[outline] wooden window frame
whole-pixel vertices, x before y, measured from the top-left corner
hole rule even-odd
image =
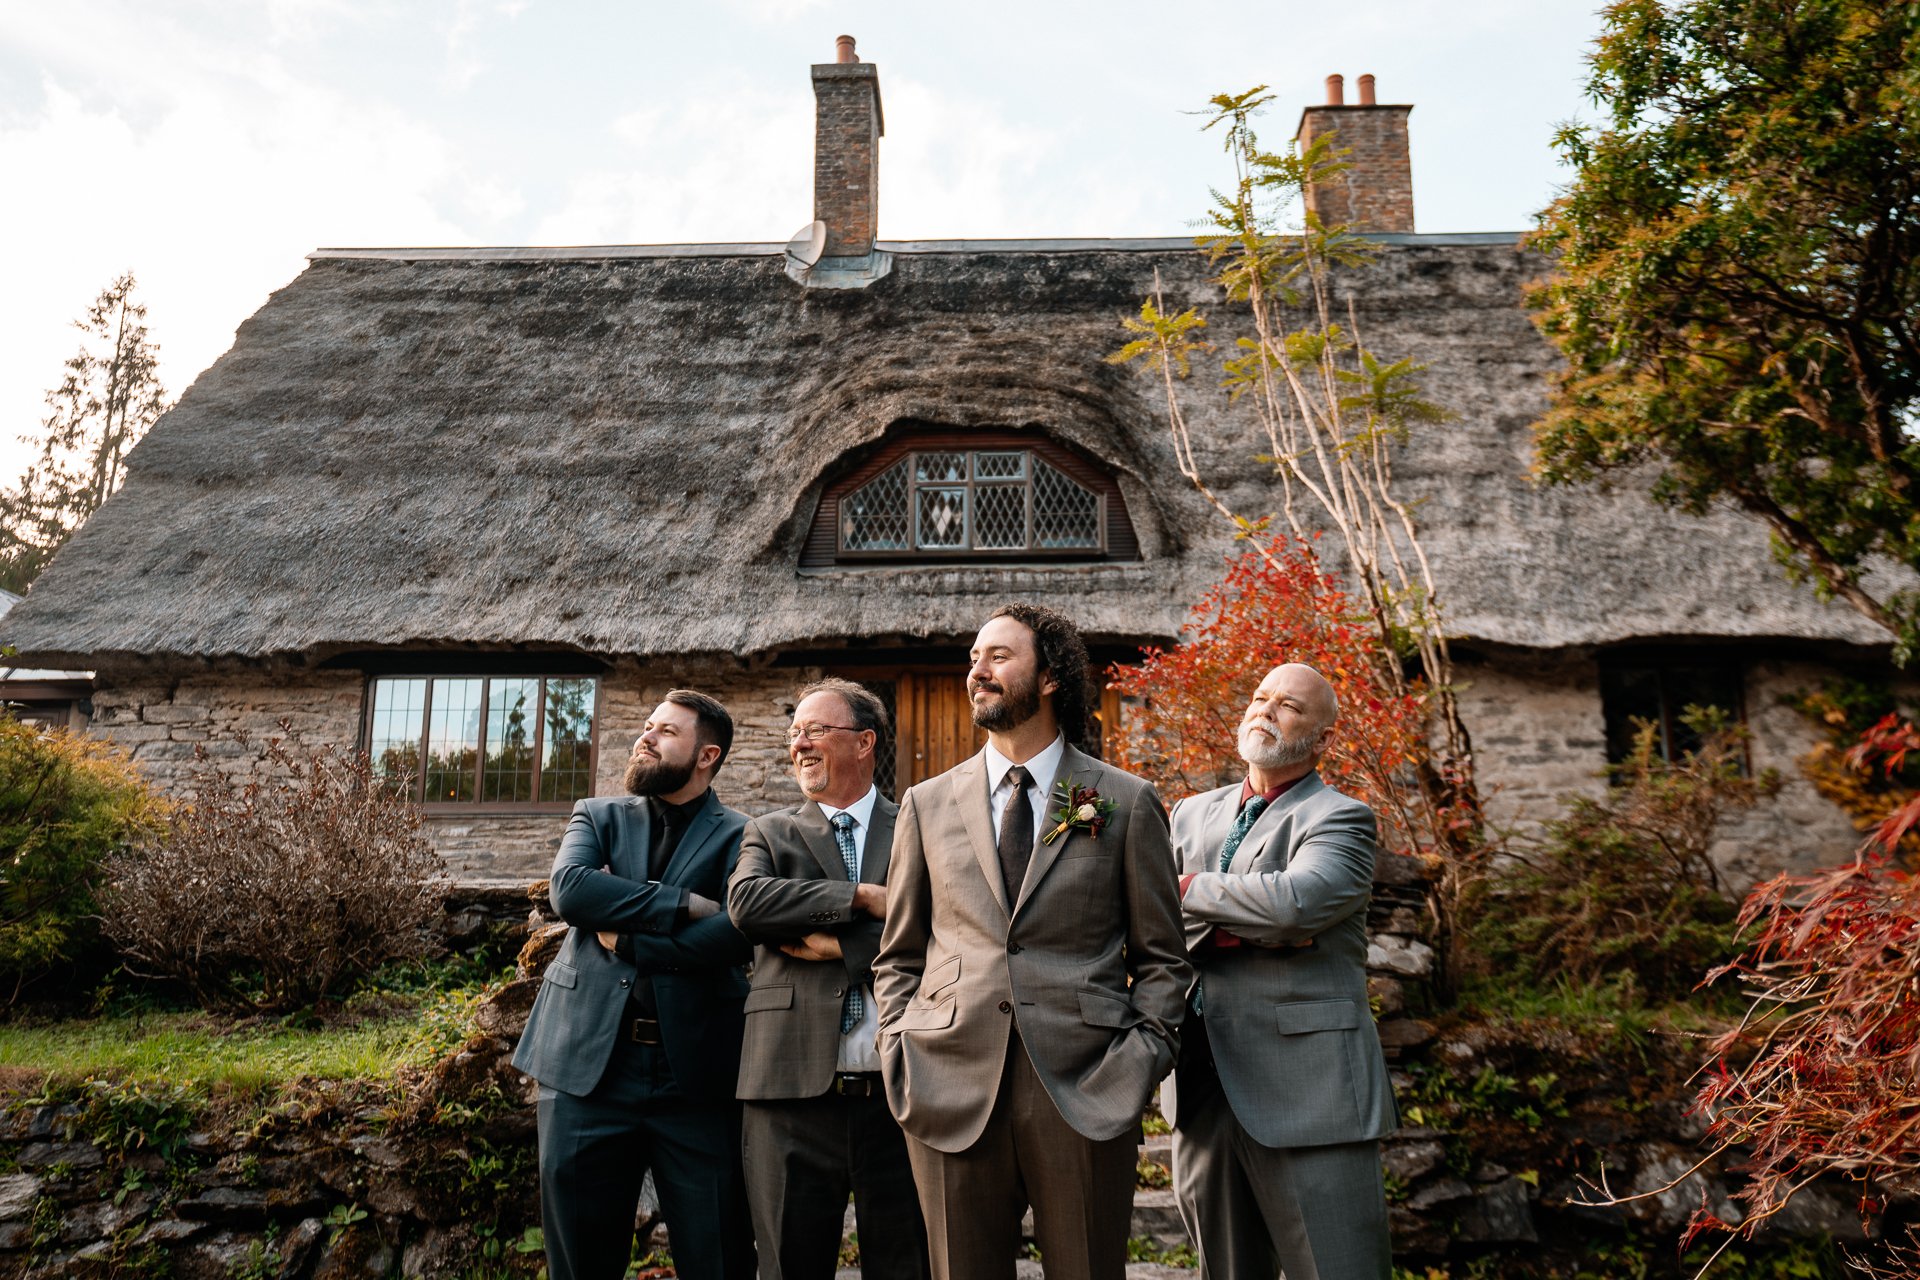
[[[587,766],[588,798],[597,793],[599,732],[601,721],[604,678],[598,675],[575,673],[448,672],[397,672],[374,674],[367,678],[361,721],[361,751],[371,753],[376,684],[384,680],[420,679],[428,681],[423,701],[420,746],[421,767],[408,798],[427,816],[482,815],[544,815],[572,813],[574,800],[544,801],[540,799],[547,687],[548,680],[590,679],[594,681]],[[480,796],[485,775],[487,718],[492,681],[503,679],[537,680],[539,701],[534,734],[533,799],[525,801],[425,801],[427,746],[431,733],[436,680],[481,680],[481,698],[478,710],[480,734],[473,774],[474,795]]]
[[[1033,428],[958,429],[922,423],[898,431],[824,487],[797,565],[803,573],[862,567],[904,567],[908,565],[1112,563],[1140,561],[1139,541],[1118,482],[1109,469]],[[917,534],[917,495],[922,483],[914,479],[914,454],[1021,452],[1027,455],[1026,477],[1016,483],[1026,491],[1028,545],[1020,548],[908,548],[893,550],[847,550],[844,523],[846,499],[897,464],[907,463],[908,539]],[[1032,547],[1034,462],[1042,461],[1095,497],[1098,546],[1054,548]],[[1003,481],[973,479],[971,461],[967,481],[925,482],[946,487],[992,485]],[[972,526],[977,508],[969,506],[968,519]]]
[[[909,544],[917,541],[919,524],[918,496],[923,488],[965,491],[965,531],[967,547],[910,547],[899,549],[847,548],[845,519],[836,522],[836,559],[926,559],[938,557],[987,558],[1062,557],[1102,557],[1108,552],[1106,495],[1083,484],[1031,448],[969,445],[951,447],[929,446],[909,449],[857,488],[851,489],[841,499],[842,505],[893,468],[904,464],[906,473],[906,525]],[[1094,498],[1097,544],[1066,547],[1042,547],[1035,544],[1035,492],[1038,462],[1044,462],[1061,477]],[[982,488],[1020,488],[1024,498],[1024,542],[1021,547],[974,547],[978,505],[975,495]],[[920,480],[918,458],[925,455],[956,453],[966,457],[965,477],[959,480]],[[981,453],[1002,454],[1019,453],[1023,459],[1021,477],[980,478],[974,459]]]

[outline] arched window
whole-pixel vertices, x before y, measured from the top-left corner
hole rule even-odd
[[[1063,446],[1030,433],[922,430],[903,435],[825,493],[802,567],[820,567],[823,563],[905,559],[1136,559],[1137,545],[1118,488],[1110,476]]]

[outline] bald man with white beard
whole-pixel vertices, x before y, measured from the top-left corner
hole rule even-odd
[[[1270,671],[1254,694],[1241,721],[1238,749],[1250,767],[1246,781],[1182,800],[1171,813],[1187,941],[1197,971],[1178,1068],[1162,1088],[1163,1109],[1174,1130],[1174,1182],[1181,1215],[1197,1246],[1203,1280],[1273,1280],[1276,1259],[1287,1280],[1389,1280],[1392,1262],[1378,1141],[1398,1127],[1397,1111],[1367,999],[1365,922],[1372,881],[1376,822],[1370,807],[1324,784],[1316,768],[1335,740],[1339,706],[1332,686],[1312,667],[1289,663]]]

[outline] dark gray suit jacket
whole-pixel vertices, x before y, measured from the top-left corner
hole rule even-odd
[[[555,859],[549,893],[554,910],[573,928],[546,974],[513,1062],[543,1085],[580,1096],[591,1092],[606,1069],[636,976],[653,975],[664,1047],[677,1085],[689,1096],[731,1098],[739,1059],[750,945],[723,912],[696,922],[685,919],[688,892],[723,901],[747,818],[725,806],[710,791],[658,882],[649,882],[650,811],[639,797],[590,798],[577,803]],[[604,949],[595,936],[600,931],[628,934],[633,960]]]
[[[878,950],[883,922],[852,907],[854,889],[831,827],[818,805],[810,800],[805,805],[756,818],[747,825],[728,891],[729,916],[756,946],[737,1096],[750,1100],[817,1097],[831,1085],[838,1058],[841,1010],[847,988],[871,985],[873,960]],[[861,861],[861,883],[886,884],[898,806],[879,795],[875,803]],[[779,950],[779,944],[797,941],[812,931],[836,934],[843,950],[842,962],[800,961]]]
[[[1235,1116],[1258,1144],[1286,1148],[1356,1142],[1383,1137],[1398,1126],[1395,1101],[1368,1004],[1365,923],[1373,872],[1376,820],[1370,807],[1327,786],[1315,772],[1304,777],[1262,813],[1237,850],[1227,873],[1218,871],[1218,856],[1237,812],[1240,783],[1184,799],[1172,810],[1172,838],[1182,873],[1195,875],[1181,902],[1190,947],[1216,925],[1254,943],[1298,945],[1312,938],[1313,948],[1289,953],[1248,945],[1206,954],[1198,967],[1205,1025],[1222,1088]],[[1178,1069],[1161,1092],[1169,1123],[1179,1127]]]

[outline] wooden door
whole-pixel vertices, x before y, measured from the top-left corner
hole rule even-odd
[[[897,751],[896,784],[900,791],[951,769],[980,750],[986,743],[986,733],[972,723],[964,675],[902,673],[897,677],[895,710]]]

